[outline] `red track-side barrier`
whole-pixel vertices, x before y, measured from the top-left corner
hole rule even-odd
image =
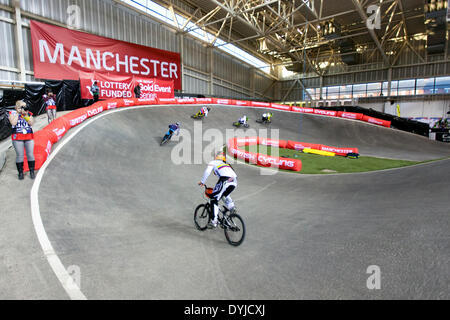
[[[315,109],[313,108],[307,108],[292,106],[291,109],[292,112],[304,113],[308,113],[313,114]]]
[[[364,115],[362,119],[362,121],[363,121],[374,124],[386,127],[390,127],[391,125],[391,121],[388,121],[372,117]]]
[[[245,138],[233,138],[228,141],[228,151],[233,157],[241,159],[248,163],[255,164],[259,166],[277,168],[285,170],[297,171],[301,171],[302,165],[301,161],[296,159],[285,158],[270,156],[265,154],[259,153],[255,153],[240,149],[239,147],[243,146],[247,146],[261,144],[276,146],[287,145],[287,141],[281,141],[270,139],[266,139],[258,137],[247,137]]]
[[[271,108],[273,109],[285,111],[291,111],[291,106],[286,105],[282,105],[273,103],[271,103]]]
[[[357,113],[345,112],[339,111],[337,114],[338,117],[340,117],[348,119],[359,120],[361,121],[364,115],[365,114]]]
[[[90,106],[77,109],[63,116],[58,118],[34,135],[35,145],[34,153],[36,161],[36,169],[40,168],[50,154],[52,145],[60,140],[68,130],[80,124],[89,118],[95,116],[104,111],[119,108],[140,105],[147,105],[198,104],[196,105],[207,104],[232,105],[272,109],[279,110],[302,113],[310,113],[329,116],[334,116],[359,120],[379,125],[390,127],[391,122],[375,118],[353,113],[330,111],[311,108],[305,108],[265,102],[214,98],[153,98],[153,99],[131,98],[127,99],[112,99],[98,102]],[[259,154],[254,154],[238,149],[239,146],[251,144],[242,144],[238,138],[235,145],[230,145],[230,151],[236,157],[265,166],[278,167],[282,169],[300,171],[301,169],[301,160],[280,158]],[[306,148],[336,152],[338,154],[345,155],[349,152],[357,152],[357,148],[338,148],[306,143],[290,141],[265,139],[260,140],[258,137],[254,137],[244,143],[258,143],[292,149],[299,150]],[[28,170],[26,159],[25,160],[24,169]]]

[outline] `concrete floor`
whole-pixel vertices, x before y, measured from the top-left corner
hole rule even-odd
[[[449,179],[450,159],[413,167],[370,173],[321,176],[305,176],[280,172],[267,176],[260,169],[240,163],[234,164],[240,184],[232,196],[248,227],[244,244],[236,248],[228,245],[221,230],[197,231],[193,224],[193,209],[203,201],[202,190],[197,185],[207,164],[175,164],[181,145],[191,161],[210,153],[207,142],[198,139],[188,143],[188,136],[198,136],[190,115],[199,108],[194,106],[135,109],[112,113],[91,122],[63,147],[46,169],[39,190],[40,211],[46,232],[64,266],[77,265],[81,272],[81,291],[90,299],[449,299],[450,226],[449,203],[450,186]],[[15,151],[9,150],[6,168],[0,175],[2,203],[8,203],[0,216],[1,240],[0,299],[64,299],[68,298],[49,266],[36,239],[29,211],[29,191],[32,182],[28,177],[22,183],[17,180],[12,156]],[[276,112],[271,129],[280,129],[280,138],[343,147],[358,147],[363,155],[412,160],[428,160],[450,156],[450,145],[432,141],[415,135],[354,121],[306,115]],[[210,115],[202,123],[202,133],[225,132],[244,113],[250,117],[251,130],[264,128],[254,122],[263,110],[213,106]],[[183,135],[160,148],[159,142],[170,122],[182,121]],[[377,264],[381,271],[381,290],[369,290],[365,284],[368,278],[367,267]],[[207,183],[212,186],[216,179],[211,175]],[[215,146],[226,142],[217,140]],[[24,200],[11,202],[11,198]]]

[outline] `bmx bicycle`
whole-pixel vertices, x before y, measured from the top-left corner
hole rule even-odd
[[[224,230],[225,237],[229,244],[235,246],[239,246],[244,240],[246,230],[244,222],[241,216],[235,213],[231,213],[224,205],[222,209],[219,206],[218,221],[218,226]],[[213,207],[210,202],[210,195],[214,190],[205,186],[205,190],[204,197],[207,202],[203,204],[198,205],[194,212],[194,222],[197,229],[204,232],[208,227],[209,222],[213,219]]]
[[[161,144],[160,142],[160,146],[164,145],[166,143],[172,138],[173,132],[171,134],[167,134],[166,132],[165,136],[162,139]]]
[[[263,119],[257,119],[256,122],[262,124],[271,124],[272,121],[271,120]]]
[[[190,116],[192,117],[191,118],[198,120],[203,120],[204,116],[204,114],[199,114],[201,115],[195,114]]]
[[[249,124],[248,123],[244,124],[242,124],[238,121],[239,122],[234,122],[233,125],[234,126],[238,128],[242,126],[242,127],[249,128]]]

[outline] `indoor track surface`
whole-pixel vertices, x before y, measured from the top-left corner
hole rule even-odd
[[[60,149],[44,172],[38,191],[40,215],[49,239],[64,266],[78,266],[81,273],[81,292],[90,299],[449,299],[450,216],[449,212],[450,176],[450,159],[410,167],[369,173],[334,175],[302,175],[257,168],[240,162],[233,165],[238,175],[238,187],[232,194],[240,215],[244,218],[247,228],[246,239],[240,247],[233,247],[228,244],[221,229],[199,232],[192,223],[195,206],[203,202],[202,189],[198,185],[207,163],[175,164],[172,157],[180,154],[180,144],[185,142],[185,159],[198,160],[209,143],[200,139],[187,143],[189,136],[194,137],[194,120],[189,117],[198,110],[198,106],[165,106],[123,109],[95,117]],[[416,135],[355,121],[318,116],[274,111],[272,129],[280,129],[278,138],[343,147],[358,147],[361,155],[420,161],[450,157],[450,145],[432,141]],[[245,113],[250,119],[250,129],[265,129],[255,122],[264,109],[213,106],[210,114],[202,123],[202,133],[214,128],[224,133]],[[158,145],[169,124],[181,120],[183,133],[162,147]],[[377,265],[381,272],[381,289],[372,291],[367,288],[368,267]],[[57,298],[66,299],[65,291],[58,289]],[[207,184],[213,186],[217,179],[211,174]],[[205,150],[205,159],[210,160],[210,150]],[[227,141],[216,141],[217,148]],[[74,127],[66,136],[73,135]]]

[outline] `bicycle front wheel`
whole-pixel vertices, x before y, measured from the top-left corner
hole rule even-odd
[[[164,145],[168,140],[168,136],[166,135],[165,135],[162,140],[160,144],[160,146]]]
[[[229,244],[234,246],[238,246],[243,242],[245,235],[246,230],[245,229],[245,225],[243,219],[237,214],[232,214],[227,217],[226,216],[226,221],[224,222],[226,225],[224,229],[225,236]]]
[[[194,214],[194,221],[195,225],[198,230],[203,231],[207,229],[207,227],[209,220],[209,212],[208,208],[206,204],[202,204],[196,207]]]

